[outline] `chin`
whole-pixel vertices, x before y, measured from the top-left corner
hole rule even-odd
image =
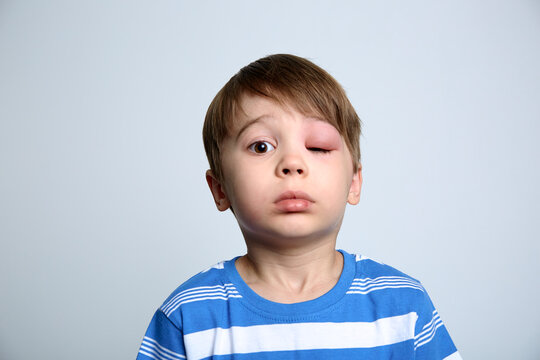
[[[256,221],[239,224],[245,237],[256,241],[260,241],[268,243],[281,243],[286,244],[293,242],[298,244],[325,238],[331,237],[332,234],[337,233],[336,224],[339,229],[339,221],[333,222],[328,222],[328,218],[324,223],[319,219],[305,217],[306,213],[292,213],[282,217],[274,218],[274,221],[263,223]]]
[[[268,234],[270,239],[276,239],[272,241],[282,242],[288,244],[292,243],[299,244],[304,244],[307,242],[316,241],[326,237],[333,232],[326,229],[319,229],[307,228],[299,226],[283,227],[278,231],[273,232]]]

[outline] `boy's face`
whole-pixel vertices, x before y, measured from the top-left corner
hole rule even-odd
[[[296,239],[336,239],[347,203],[358,204],[362,179],[360,165],[358,171],[354,173],[351,155],[341,135],[330,123],[303,115],[290,107],[284,107],[269,99],[257,96],[245,95],[241,102],[241,109],[231,132],[224,141],[221,148],[221,157],[224,181],[219,182],[208,170],[207,180],[219,210],[223,211],[231,207],[247,241],[271,241],[285,245]]]

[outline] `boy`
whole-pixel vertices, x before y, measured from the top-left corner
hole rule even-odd
[[[359,144],[360,120],[340,85],[326,72],[306,59],[282,54],[262,58],[241,69],[218,93],[208,109],[203,130],[204,143],[210,166],[205,177],[219,211],[230,209],[235,215],[247,246],[247,254],[218,264],[194,276],[174,291],[154,315],[139,351],[138,360],[214,359],[461,359],[427,294],[419,282],[388,266],[334,248],[347,203],[354,205],[359,202],[362,179]]]

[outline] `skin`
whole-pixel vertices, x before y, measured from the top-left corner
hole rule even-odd
[[[206,175],[207,181],[218,209],[222,211],[232,208],[244,237],[247,247],[247,254],[237,260],[235,264],[240,275],[255,292],[266,299],[282,303],[293,303],[314,299],[329,291],[338,281],[343,265],[342,255],[335,250],[336,239],[343,219],[346,203],[356,205],[359,201],[362,179],[361,166],[354,172],[351,154],[339,132],[328,122],[301,114],[291,106],[283,106],[272,100],[258,96],[244,95],[240,103],[242,111],[237,116],[234,127],[222,144],[223,181],[219,181],[209,169]]]

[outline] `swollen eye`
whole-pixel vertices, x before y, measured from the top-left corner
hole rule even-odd
[[[256,142],[249,146],[249,150],[250,150],[256,153],[262,154],[272,150],[275,149],[273,145],[268,142],[264,141],[258,141],[260,142]]]

